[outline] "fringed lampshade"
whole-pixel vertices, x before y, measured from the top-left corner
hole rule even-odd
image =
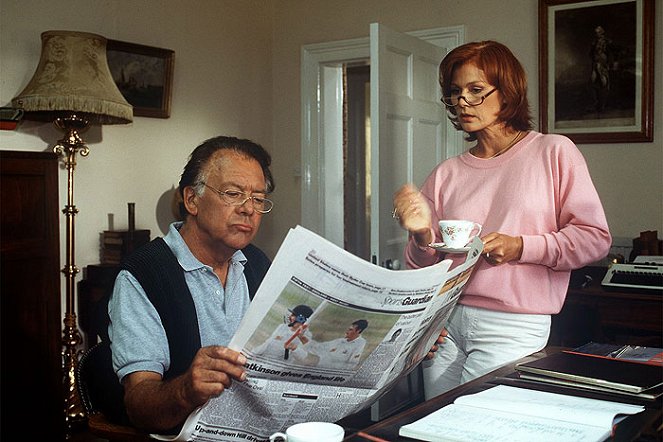
[[[37,69],[28,85],[12,102],[13,106],[24,109],[26,119],[52,121],[72,113],[92,124],[126,124],[133,120],[133,108],[124,98],[114,82],[108,66],[106,54],[106,38],[96,34],[67,31],[48,31],[41,34],[42,44],[41,56]]]

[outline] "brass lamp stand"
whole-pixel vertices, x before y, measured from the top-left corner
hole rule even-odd
[[[66,280],[66,303],[63,321],[64,325],[62,338],[63,346],[62,352],[64,369],[65,407],[65,422],[68,434],[76,422],[83,420],[85,416],[82,404],[78,393],[75,374],[77,370],[80,353],[79,347],[82,342],[82,338],[77,326],[77,319],[75,311],[75,278],[79,271],[75,263],[75,215],[79,212],[74,203],[74,175],[77,153],[84,157],[89,154],[89,149],[78,134],[86,131],[90,124],[84,119],[73,114],[68,117],[58,118],[54,121],[54,125],[65,132],[65,136],[54,146],[53,151],[62,157],[68,174],[67,185],[67,203],[62,211],[66,217],[66,263],[62,270]]]
[[[76,155],[87,156],[89,149],[79,135],[91,125],[126,124],[133,120],[133,108],[125,99],[115,84],[108,65],[106,51],[106,38],[96,34],[70,31],[48,31],[41,34],[42,50],[38,66],[31,80],[22,92],[12,100],[13,106],[25,110],[24,119],[52,122],[66,134],[52,149],[62,157],[68,173],[68,192],[67,203],[63,210],[66,217],[66,263],[62,271],[66,279],[66,288],[62,358],[64,389],[64,419],[67,438],[71,436],[72,426],[79,421],[84,421],[86,417],[78,390],[76,375],[81,352],[79,348],[82,338],[77,326],[75,283],[76,276],[79,271],[75,264],[75,216],[78,211],[74,203],[74,172],[76,164]]]

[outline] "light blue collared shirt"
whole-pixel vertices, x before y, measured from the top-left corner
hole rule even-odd
[[[246,256],[239,250],[231,257],[225,289],[210,266],[203,264],[192,254],[179,232],[182,222],[170,224],[169,232],[163,239],[176,257],[184,273],[186,283],[192,295],[197,315],[202,346],[217,345],[228,345],[247,309],[250,302],[247,282],[243,272]],[[134,276],[126,270],[122,270],[117,277],[108,310],[111,321],[108,328],[112,351],[114,368],[120,380],[128,374],[137,371],[151,371],[163,374],[168,370],[170,363],[168,340],[157,311]]]

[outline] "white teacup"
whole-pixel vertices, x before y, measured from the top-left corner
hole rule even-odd
[[[445,246],[453,248],[460,248],[466,246],[470,241],[473,238],[481,233],[482,227],[480,224],[471,221],[463,220],[439,220],[439,226]]]
[[[320,422],[305,422],[290,426],[285,433],[278,432],[273,434],[269,437],[270,442],[274,442],[280,440],[287,442],[342,442],[345,433],[343,427],[334,423]]]

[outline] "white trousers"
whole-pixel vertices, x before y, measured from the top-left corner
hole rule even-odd
[[[544,348],[549,338],[551,319],[550,315],[507,313],[461,305],[457,305],[450,317],[447,325],[448,335],[433,359],[422,361],[425,396],[427,400],[443,393],[461,384],[483,375],[504,364],[521,358]]]

